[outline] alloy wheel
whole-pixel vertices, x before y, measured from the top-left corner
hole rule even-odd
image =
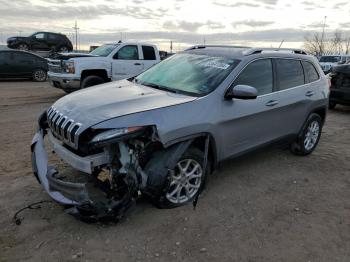
[[[182,204],[187,202],[193,198],[197,193],[199,191],[202,180],[203,170],[200,164],[196,160],[192,159],[183,159],[178,162],[174,170],[170,176],[170,185],[168,191],[166,195],[167,200],[175,204]]]
[[[46,72],[44,70],[38,69],[40,70],[36,70],[34,73],[33,77],[35,81],[37,81],[41,82],[45,81],[47,76],[46,77]]]
[[[315,146],[317,142],[319,136],[320,130],[320,126],[318,121],[312,121],[309,125],[306,132],[304,140],[304,145],[305,149],[309,151],[313,149]]]

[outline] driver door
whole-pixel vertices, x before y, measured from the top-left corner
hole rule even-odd
[[[36,33],[38,34],[34,34],[32,37],[31,49],[34,50],[45,51],[50,50],[50,49],[47,43],[47,34],[45,33]]]
[[[226,158],[239,154],[269,142],[279,137],[280,114],[278,93],[274,92],[274,76],[272,63],[271,59],[260,59],[252,62],[246,66],[236,79],[232,85],[233,87],[237,85],[248,85],[257,89],[258,95],[256,99],[247,100],[241,99],[225,100],[222,105],[222,120],[220,123],[221,143],[223,146],[223,157]]]
[[[137,45],[126,45],[120,49],[113,57],[112,66],[112,74],[113,80],[117,80],[129,78],[137,75],[143,71],[144,67],[143,60],[140,60],[140,53]]]

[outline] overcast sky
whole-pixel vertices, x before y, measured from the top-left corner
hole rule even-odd
[[[281,41],[285,40],[284,47],[302,47],[303,38],[307,34],[316,31],[322,32],[324,17],[327,16],[326,29],[328,33],[338,28],[350,34],[350,0],[340,0],[239,0],[132,0],[126,1],[108,0],[0,0],[0,42],[4,42],[7,37],[17,35],[28,35],[36,31],[44,31],[63,32],[72,39],[74,22],[76,19],[80,28],[80,44],[82,48],[92,45],[115,41],[120,39],[144,41],[156,43],[163,49],[168,50],[170,39],[174,42],[174,50],[180,49],[193,44],[203,44],[205,38],[207,44],[239,44],[255,46],[278,46]]]

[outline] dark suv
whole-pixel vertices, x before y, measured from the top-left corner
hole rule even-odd
[[[48,51],[65,52],[73,50],[73,46],[71,42],[66,35],[56,33],[46,32],[37,32],[27,37],[20,37],[22,36],[15,37],[11,37],[7,39],[7,47],[17,49],[28,51],[26,50],[41,51]]]

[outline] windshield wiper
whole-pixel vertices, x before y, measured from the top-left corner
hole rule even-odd
[[[140,82],[139,84],[153,88],[160,90],[166,91],[174,93],[179,93],[178,90],[172,89],[167,87],[152,83],[144,82]],[[136,78],[135,80],[137,80]]]

